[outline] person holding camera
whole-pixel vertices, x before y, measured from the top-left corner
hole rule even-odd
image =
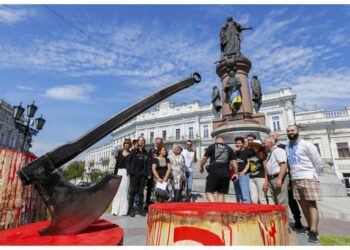
[[[225,194],[228,194],[229,188],[230,180],[234,180],[238,179],[238,168],[235,156],[233,151],[225,142],[223,137],[217,136],[214,143],[207,148],[203,157],[200,164],[200,173],[204,173],[204,167],[209,157],[210,158],[210,162],[208,170],[209,174],[208,173],[205,191],[207,200],[211,202],[215,202],[214,192],[217,192],[217,202],[224,202]],[[234,173],[231,177],[231,168],[234,168]]]

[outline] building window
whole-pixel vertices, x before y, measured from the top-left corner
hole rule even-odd
[[[280,117],[278,116],[273,116],[272,119],[272,125],[273,131],[281,131],[280,122]]]
[[[194,138],[193,127],[189,127],[189,137],[190,139]]]
[[[176,140],[180,140],[180,129],[176,129]]]
[[[321,155],[320,150],[319,143],[314,143],[314,144],[317,149],[319,154]]]
[[[338,157],[341,158],[348,158],[350,157],[350,153],[348,143],[346,142],[344,143],[336,143],[338,152]]]
[[[345,184],[345,187],[350,189],[350,173],[343,173],[344,180]]]
[[[203,128],[203,136],[204,138],[208,138],[209,136],[209,132],[208,125],[204,125]]]
[[[166,130],[163,130],[162,133],[162,137],[163,141],[166,141],[166,137],[167,135]]]
[[[152,143],[154,139],[154,132],[150,132],[150,142]]]

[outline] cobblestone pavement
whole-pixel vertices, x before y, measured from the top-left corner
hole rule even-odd
[[[320,212],[319,230],[319,234],[324,234],[344,236],[350,236],[350,197],[345,197],[341,198],[322,198],[324,199],[317,204]],[[136,217],[132,218],[127,216],[114,216],[110,214],[105,214],[101,217],[118,225],[124,229],[124,246],[144,246],[146,242],[147,217],[143,217],[137,214]],[[291,245],[316,246],[320,244],[318,244],[307,242],[307,235],[295,234],[295,232],[291,232],[290,239]],[[198,195],[197,201],[205,201],[204,196]],[[229,197],[225,200],[229,202],[235,201],[234,197]],[[303,221],[304,225],[305,221]]]

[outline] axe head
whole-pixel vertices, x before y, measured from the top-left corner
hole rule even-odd
[[[111,203],[119,187],[122,177],[118,176],[109,175],[105,177],[98,183],[90,187],[80,187],[72,184],[64,179],[57,170],[38,181],[34,182],[33,185],[44,201],[51,215],[51,224],[40,230],[40,235],[60,235],[75,234],[80,232],[87,228],[92,223],[99,218]],[[25,183],[25,176],[30,176],[32,172],[25,171],[29,169],[22,168],[19,172],[19,176]],[[51,169],[49,158],[43,157],[40,163],[44,165],[42,169]],[[39,175],[46,176],[42,171]]]
[[[122,177],[109,175],[105,177],[97,184],[91,187],[78,187],[68,182],[60,175],[57,173],[53,175],[52,183],[58,184],[50,187],[46,185],[39,187],[40,184],[35,184],[37,190],[47,190],[45,195],[40,194],[42,196],[53,197],[49,200],[51,204],[47,204],[52,218],[51,224],[48,226],[40,230],[40,235],[63,235],[79,233],[85,229],[102,215],[111,203],[119,187]]]

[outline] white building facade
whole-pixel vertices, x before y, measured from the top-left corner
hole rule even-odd
[[[349,148],[350,144],[350,105],[344,109],[332,111],[317,110],[311,111],[299,112],[295,114],[296,124],[301,127],[301,134],[302,138],[311,142],[317,147],[322,158],[331,165],[334,165],[335,171],[339,179],[342,180],[349,193],[350,190],[350,152]]]
[[[20,151],[21,147],[23,143],[24,135],[20,133],[19,132],[17,128],[16,130],[15,123],[13,117],[13,106],[12,106],[8,103],[2,99],[0,99],[0,147],[3,148],[14,149],[12,150]],[[29,145],[27,140],[24,146],[24,150],[26,153],[29,149]],[[20,122],[24,122],[23,118]],[[28,139],[30,140],[32,138],[27,138],[28,141]]]
[[[156,137],[161,137],[165,145],[170,149],[173,143],[184,145],[187,140],[192,140],[193,146],[197,151],[199,158],[203,155],[206,147],[212,143],[212,139],[210,135],[212,130],[211,120],[214,118],[211,110],[211,105],[202,105],[198,102],[188,104],[184,104],[176,106],[172,101],[164,101],[156,105],[155,109],[141,114],[116,130],[112,134],[112,141],[102,145],[89,149],[86,153],[86,167],[97,168],[104,170],[109,169],[111,172],[114,168],[115,162],[114,156],[117,150],[122,149],[123,142],[125,138],[136,139],[140,136],[144,136],[146,140],[146,148],[152,147]]]
[[[193,146],[197,151],[197,155],[199,159],[203,156],[206,147],[212,143],[213,139],[211,138],[212,126],[211,122],[214,117],[210,104],[202,105],[198,102],[176,105],[171,101],[163,101],[157,105],[155,109],[141,114],[113,132],[112,135],[113,139],[107,143],[91,149],[87,151],[86,162],[86,166],[113,170],[115,162],[114,155],[117,150],[122,148],[123,141],[127,138],[136,139],[140,136],[144,136],[146,140],[146,147],[149,148],[153,145],[155,137],[161,137],[169,150],[173,143],[184,145],[187,140],[192,140]],[[332,165],[335,163],[335,169],[338,176],[349,189],[350,169],[350,158],[349,154],[350,132],[350,107],[343,110],[327,112],[322,110],[302,112],[295,112],[294,104],[296,97],[291,88],[283,88],[276,91],[268,92],[263,95],[262,104],[260,111],[264,113],[266,117],[266,126],[273,131],[279,131],[281,142],[287,143],[286,127],[290,124],[297,124],[302,128],[301,137],[312,142],[320,149],[320,153],[323,158]]]
[[[293,93],[291,88],[283,88],[276,91],[265,93],[262,97],[262,104],[259,112],[263,112],[265,115],[266,126],[270,128],[273,131],[278,131],[281,135],[283,141],[287,141],[286,134],[286,129],[289,124],[295,124],[294,104],[297,96]]]
[[[86,151],[85,162],[85,170],[90,169],[90,170],[94,168],[103,171],[110,171],[110,170],[115,162],[114,159],[114,155],[113,153],[115,149],[115,141],[110,141],[108,142],[91,148]]]

